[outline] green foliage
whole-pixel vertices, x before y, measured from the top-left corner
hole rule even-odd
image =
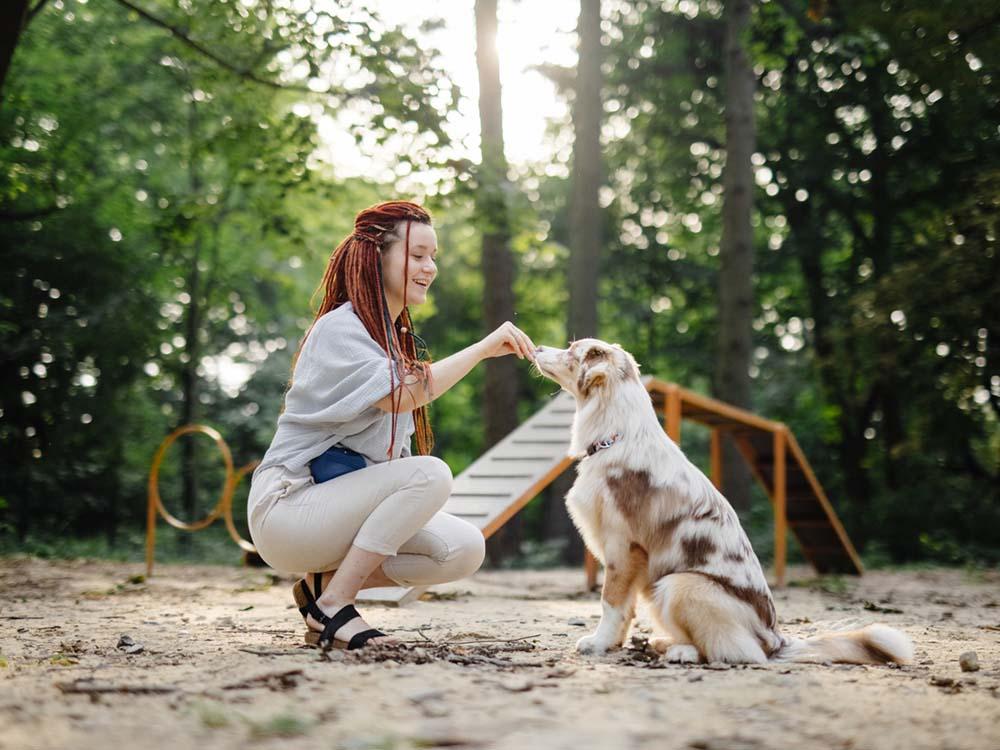
[[[370,148],[399,149],[397,175],[438,167],[444,184],[428,187],[440,244],[440,273],[429,305],[414,310],[417,330],[439,359],[483,336],[481,237],[496,227],[476,208],[476,170],[452,158],[443,122],[459,93],[435,65],[434,52],[355,2],[311,10],[199,0],[184,4],[148,4],[163,21],[214,53],[216,60],[118,3],[48,4],[21,37],[0,107],[0,462],[0,553],[142,559],[148,462],[163,436],[183,421],[208,422],[225,436],[238,467],[260,456],[271,440],[295,347],[314,316],[316,288],[332,250],[360,208],[395,195],[396,187],[369,180],[337,180],[317,157],[319,116],[358,117],[354,134]],[[869,564],[925,559],[954,563],[994,563],[1000,548],[1000,371],[998,367],[1000,153],[995,82],[1000,45],[991,2],[840,2],[812,21],[802,0],[755,4],[749,43],[758,80],[754,379],[756,411],[790,424]],[[606,216],[599,303],[601,335],[633,351],[645,372],[707,392],[715,370],[716,300],[724,138],[721,3],[620,3],[608,8],[605,108]],[[503,196],[517,271],[515,322],[540,344],[566,343],[569,168],[563,163],[527,166]],[[192,520],[209,512],[222,485],[220,457],[203,436],[178,441],[164,465],[160,489],[170,512]],[[439,454],[458,473],[482,452],[482,368],[476,369],[430,408]],[[160,524],[157,559],[236,560],[221,524],[191,536]],[[544,500],[524,510],[531,540],[522,563],[546,564],[558,559],[564,539],[545,539]],[[771,554],[770,507],[759,493],[745,525],[762,557]],[[520,410],[525,418],[556,390],[550,381],[524,376]],[[706,435],[688,429],[684,444],[703,465]],[[194,507],[184,507],[184,473],[197,475]],[[233,504],[245,533],[243,483]],[[181,464],[185,442],[195,442],[193,463]]]

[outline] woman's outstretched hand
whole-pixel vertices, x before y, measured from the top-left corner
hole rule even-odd
[[[479,344],[483,358],[493,358],[515,353],[519,358],[534,360],[536,347],[528,336],[509,321],[504,323],[481,340]]]

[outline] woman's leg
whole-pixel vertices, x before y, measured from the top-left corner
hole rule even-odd
[[[399,547],[425,525],[447,500],[451,487],[451,473],[445,463],[433,457],[421,456],[402,459],[356,471],[325,483],[307,486],[278,501],[262,521],[254,539],[264,559],[281,570],[336,571],[317,602],[328,615],[353,601],[358,591],[387,556],[395,555]],[[369,626],[358,619],[342,627],[335,635],[338,640],[349,639],[350,635]],[[320,629],[318,623],[309,618],[310,627]]]
[[[402,585],[415,586],[445,583],[470,576],[480,568],[485,555],[485,542],[482,532],[470,523],[444,512],[437,512],[427,524],[401,546],[397,555],[387,558],[380,567],[387,577]]]
[[[328,614],[335,613],[346,605],[353,604],[360,589],[373,572],[379,568],[386,556],[352,545],[348,553],[327,584],[317,602],[319,608]],[[358,633],[370,627],[362,618],[358,617],[343,625],[334,635],[338,640],[348,641]],[[372,643],[397,643],[397,639],[387,637],[370,639]],[[311,628],[322,631],[322,626],[309,615],[307,622]]]
[[[375,568],[360,588],[433,585],[462,579],[475,573],[481,567],[485,554],[485,541],[481,531],[470,523],[444,512],[438,512],[425,526],[401,546],[397,555],[385,558],[381,565]],[[322,588],[326,588],[336,571],[329,571],[322,574]]]
[[[444,583],[471,576],[481,565],[485,555],[485,541],[481,531],[470,523],[446,513],[438,511],[424,527],[400,547],[399,554],[387,557],[353,546],[336,571],[323,575],[323,593],[317,602],[325,612],[335,612],[345,605],[353,602],[360,588],[400,585],[414,586]],[[338,633],[338,639],[347,640],[368,627],[362,620],[355,620],[345,625]],[[380,638],[371,642],[393,643],[396,639]]]

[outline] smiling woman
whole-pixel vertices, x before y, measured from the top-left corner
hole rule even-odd
[[[481,359],[512,354],[532,359],[535,345],[509,321],[474,345],[432,364],[418,358],[408,306],[423,304],[437,275],[437,240],[428,211],[413,202],[393,201],[369,207],[357,215],[352,233],[334,250],[322,282],[323,301],[293,360],[293,376],[271,445],[255,471],[248,502],[248,518],[252,539],[263,559],[280,570],[311,572],[295,584],[293,595],[309,629],[306,640],[313,645],[358,648],[370,641],[387,644],[396,642],[366,624],[352,605],[361,587],[439,584],[472,574],[483,561],[484,541],[481,532],[469,523],[440,511],[451,491],[452,472],[444,462],[429,455],[433,440],[424,407],[466,375]],[[416,433],[418,455],[410,455],[410,436]]]

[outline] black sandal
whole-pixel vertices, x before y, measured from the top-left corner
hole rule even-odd
[[[352,604],[347,604],[331,617],[325,616],[324,628],[322,632],[311,630],[307,631],[305,638],[306,643],[327,650],[332,647],[353,650],[364,647],[371,639],[386,636],[386,634],[374,628],[367,629],[356,634],[347,642],[334,638],[334,634],[347,623],[361,616]]]
[[[325,614],[318,606],[316,600],[321,593],[321,573],[314,573],[315,596],[304,579],[300,579],[293,587],[293,595],[304,620],[309,614],[324,627],[322,633],[309,629],[305,636],[305,643],[327,650],[331,647],[350,650],[361,648],[372,638],[385,637],[385,633],[373,628],[357,633],[347,642],[333,638],[334,634],[345,624],[361,616],[352,604],[346,605],[331,617]]]
[[[311,591],[309,586],[304,578],[296,582],[293,586],[293,596],[301,614],[304,620],[311,614],[320,624],[325,624],[323,619],[327,616],[316,606],[316,601],[322,593],[322,573],[313,573],[315,594]]]

